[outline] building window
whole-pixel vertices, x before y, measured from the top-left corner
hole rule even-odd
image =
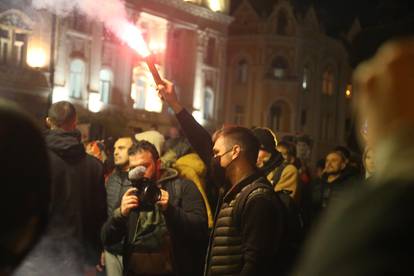
[[[214,66],[215,64],[215,52],[216,42],[214,38],[209,38],[207,46],[207,51],[206,55],[205,62],[207,65]]]
[[[242,59],[244,60],[239,61],[239,62],[237,65],[237,82],[242,83],[244,83],[243,84],[247,82],[248,74],[248,65],[246,61],[246,60]]]
[[[289,107],[287,103],[284,101],[279,100],[272,105],[270,109],[269,127],[273,130],[275,131],[288,132],[290,131],[291,119],[291,112]]]
[[[323,74],[322,87],[322,91],[324,95],[328,95],[329,96],[333,95],[334,89],[334,76],[333,72],[331,68],[327,68],[324,72]]]
[[[153,78],[151,74],[144,63],[142,63],[133,69],[133,81],[131,87],[131,97],[134,101],[133,107],[136,109],[140,109],[145,110],[151,112],[155,112],[160,113],[162,110],[162,103],[155,88],[154,82]]]
[[[214,110],[214,95],[213,91],[210,87],[206,87],[204,95],[204,107],[203,118],[207,120],[213,118]]]
[[[310,75],[310,71],[308,67],[304,67],[302,79],[302,89],[305,91],[309,90]]]
[[[69,89],[69,93],[70,97],[74,98],[78,98],[78,99],[82,97],[82,92],[84,87],[85,79],[85,62],[79,59],[76,59],[71,62],[70,67]]]
[[[109,102],[110,97],[112,88],[113,76],[112,71],[108,69],[102,69],[100,72],[100,88],[99,86],[100,99],[104,104],[108,104]]]
[[[279,56],[274,59],[273,60],[271,66],[271,75],[273,78],[280,79],[281,79],[287,76],[288,63],[285,58]]]
[[[277,15],[277,26],[276,33],[279,35],[287,35],[287,31],[288,23],[287,15],[285,10],[280,10]]]
[[[235,105],[234,114],[234,124],[237,125],[243,125],[244,123],[244,107],[240,105]]]
[[[0,27],[0,62],[3,64],[7,64],[8,60],[8,55],[11,43],[11,35],[9,30],[1,29]]]
[[[25,66],[25,59],[27,52],[27,34],[19,32],[13,29],[8,30],[0,28],[0,63],[5,64],[9,64],[11,63],[18,66]]]
[[[15,64],[19,66],[23,66],[24,64],[24,57],[26,56],[27,46],[27,34],[17,33],[15,34],[14,49],[14,58]]]
[[[135,102],[134,103],[134,108],[137,109],[145,109],[147,81],[146,81],[145,77],[140,77],[136,80],[135,85],[135,89],[134,93],[135,95],[133,98]]]
[[[70,19],[70,27],[74,30],[83,33],[90,33],[91,31],[91,25],[88,21],[86,16],[82,14],[77,10],[75,10],[72,15]]]

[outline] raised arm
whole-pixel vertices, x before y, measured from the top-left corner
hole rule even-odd
[[[210,135],[204,127],[199,124],[194,118],[179,102],[175,93],[173,83],[164,79],[165,85],[159,85],[158,89],[160,97],[170,106],[175,113],[177,118],[184,133],[194,150],[200,157],[207,166],[209,166],[212,156],[212,152],[213,144]]]

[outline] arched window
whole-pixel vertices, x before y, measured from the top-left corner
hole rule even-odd
[[[204,98],[204,107],[203,118],[206,119],[211,119],[213,118],[214,110],[214,95],[213,91],[210,87],[206,87],[205,89]]]
[[[69,88],[69,93],[70,97],[75,98],[80,98],[82,97],[82,93],[84,89],[85,77],[85,62],[80,59],[74,59],[70,64]]]
[[[287,15],[286,11],[282,9],[282,10],[279,11],[277,15],[277,24],[276,33],[279,35],[287,35],[287,31],[288,23]]]
[[[112,90],[113,74],[111,70],[107,69],[102,69],[100,72],[100,85],[99,87],[100,99],[104,104],[108,104],[109,102],[111,91]]]
[[[279,100],[272,105],[269,112],[269,127],[275,131],[288,132],[290,132],[291,120],[291,112],[288,104],[284,101]]]
[[[237,65],[237,81],[240,83],[245,83],[247,82],[248,74],[248,65],[245,59],[242,59]]]
[[[333,95],[334,89],[334,74],[332,69],[328,67],[325,70],[323,73],[322,82],[322,93],[325,95],[329,95],[329,96]]]
[[[271,65],[271,76],[275,78],[280,79],[281,79],[287,76],[288,63],[285,58],[279,56],[275,58],[274,58]]]

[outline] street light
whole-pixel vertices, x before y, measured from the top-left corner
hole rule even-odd
[[[46,54],[45,50],[39,47],[33,47],[28,49],[27,59],[27,63],[30,67],[35,68],[41,68],[45,66],[46,64]]]

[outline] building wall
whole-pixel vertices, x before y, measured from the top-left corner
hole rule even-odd
[[[27,26],[28,38],[26,49],[39,48],[44,56],[42,65],[35,69],[24,64],[25,71],[37,72],[44,80],[43,102],[47,103],[47,98],[53,90],[53,101],[68,100],[76,104],[79,109],[81,121],[87,123],[95,121],[118,125],[122,119],[124,126],[148,128],[153,124],[158,124],[163,131],[171,124],[171,113],[160,101],[155,91],[155,84],[142,59],[112,34],[106,30],[102,23],[92,21],[81,14],[75,12],[66,17],[57,17],[55,23],[56,33],[52,33],[54,18],[50,13],[32,10],[24,0],[8,1],[1,8],[0,12],[17,14]],[[153,43],[159,70],[162,76],[174,81],[180,98],[186,107],[195,114],[200,122],[207,126],[215,126],[220,123],[221,108],[225,79],[221,76],[225,70],[225,53],[228,26],[232,19],[227,15],[229,0],[215,0],[192,3],[181,0],[153,0],[151,1],[126,1],[129,19],[142,29],[145,37]],[[0,13],[0,27],[13,27],[13,22],[2,24],[6,15]],[[102,92],[106,84],[111,87],[108,95]],[[0,82],[0,91],[4,90],[5,82]],[[116,122],[110,122],[106,117],[117,118]],[[53,55],[54,67],[48,66]],[[51,51],[54,40],[55,52]],[[34,89],[25,86],[26,90]]]
[[[308,135],[314,140],[313,161],[322,156],[331,148],[340,144],[345,144],[345,122],[349,115],[349,101],[344,96],[351,72],[346,51],[340,42],[325,35],[319,24],[314,9],[310,8],[305,15],[298,15],[289,0],[284,0],[275,5],[272,12],[266,17],[260,16],[248,1],[244,1],[238,6],[233,15],[235,19],[230,26],[227,54],[227,62],[226,111],[225,118],[228,123],[238,123],[248,127],[257,126],[266,126],[274,130],[278,137],[288,136]],[[323,93],[324,71],[331,67],[332,79],[332,87],[329,93]],[[308,75],[305,86],[304,79],[305,69]]]

